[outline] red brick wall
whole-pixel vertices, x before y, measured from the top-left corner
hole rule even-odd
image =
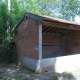
[[[39,37],[39,32],[38,34],[39,31],[38,26],[35,20],[29,18],[28,17],[26,21],[25,18],[18,27],[17,29],[17,33],[14,35],[14,39],[16,44],[16,49],[18,54],[26,56],[30,58],[39,59],[38,49],[38,45],[39,39],[38,41]]]
[[[43,34],[42,41],[43,45],[42,49],[43,51],[43,58],[45,58],[46,56],[46,58],[59,56],[62,55],[64,54],[62,54],[63,52],[61,44],[62,46],[62,40],[61,35],[49,34]],[[43,46],[45,45],[46,45],[48,46]],[[50,46],[51,45],[53,46]]]
[[[60,35],[57,35],[53,34],[55,35],[49,34],[43,34],[43,45],[48,45],[51,44],[56,46],[43,46],[42,50],[43,48],[43,58],[55,57],[60,56],[68,55],[72,54],[76,54],[80,53],[80,31],[76,30],[68,30],[63,33],[65,36],[64,37]]]
[[[68,43],[67,48],[67,53],[70,54],[75,54],[80,53],[80,31],[76,30],[69,30],[65,33],[67,36],[67,45]]]

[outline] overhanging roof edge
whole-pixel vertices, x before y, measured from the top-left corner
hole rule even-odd
[[[80,26],[80,24],[79,24],[75,22],[66,20],[55,18],[43,15],[39,15],[31,13],[25,12],[23,16],[22,17],[15,26],[15,28],[17,28],[21,22],[22,22],[25,17],[28,17],[42,22],[44,21],[49,22],[57,22],[61,23],[74,25],[79,26]]]

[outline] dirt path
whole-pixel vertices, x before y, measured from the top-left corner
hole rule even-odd
[[[35,72],[30,70],[27,68],[23,67],[19,67],[15,64],[12,64],[0,63],[0,80],[80,80],[80,69],[76,69],[78,70],[71,72],[73,73],[65,73],[67,72],[60,74],[56,73],[55,75],[53,72],[48,72],[40,74],[35,73]]]

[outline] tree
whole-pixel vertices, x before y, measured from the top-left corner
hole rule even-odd
[[[80,13],[80,0],[59,0],[59,7],[60,5],[59,12],[60,12],[63,19],[69,20],[73,20],[74,22],[74,17],[78,14]]]
[[[17,0],[11,0],[11,14],[10,14],[11,20],[10,20],[11,21],[10,23],[11,23],[10,25],[11,25],[13,28],[15,24],[17,23],[18,20],[20,19],[21,16],[24,14],[25,10],[24,10],[23,6],[20,5]],[[12,20],[12,21],[11,20]]]
[[[6,2],[2,1],[1,3],[0,1],[0,61],[3,60],[7,61],[8,62],[12,62],[13,60],[13,58],[12,58],[15,53],[14,50],[13,45],[11,44],[13,40],[13,34],[12,27],[14,27],[14,25],[13,21],[14,19],[17,20],[15,18],[13,19],[13,16],[12,18],[10,13],[9,15],[8,9],[7,2],[6,4],[7,0]],[[11,24],[11,22],[12,22],[12,23]],[[10,26],[10,27],[9,28],[9,26]]]
[[[45,15],[51,16],[55,16],[55,8],[56,10],[55,6],[57,5],[58,0],[39,0],[37,4],[39,8],[40,12],[40,14]]]
[[[57,4],[58,0],[18,0],[18,2],[19,2],[21,6],[23,6],[26,12],[31,12],[32,13],[45,15],[52,16],[56,15],[54,14],[54,10],[57,9],[55,7]]]
[[[6,39],[6,34],[7,36],[6,32],[7,34],[7,29],[9,25],[9,18],[7,6],[5,3],[1,2],[0,5],[0,43],[2,43],[2,41]]]

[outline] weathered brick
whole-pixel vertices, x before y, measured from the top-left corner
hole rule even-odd
[[[30,58],[37,59],[39,59],[39,54],[38,53],[39,51],[34,48],[38,47],[38,44],[39,40],[38,42],[39,36],[38,30],[39,32],[38,28],[39,29],[37,24],[36,24],[35,20],[28,18],[27,20],[23,20],[20,24],[17,29],[18,32],[15,34],[15,38],[14,39],[16,44],[17,52],[18,54],[26,56]]]
[[[43,44],[46,45],[50,45],[50,44],[55,46],[43,46],[43,56],[45,57],[49,57],[46,55],[49,54],[52,56],[48,56],[51,57],[64,56],[65,55],[76,54],[80,53],[80,45],[79,47],[80,43],[80,31],[78,30],[66,30],[68,31],[64,32],[65,33],[63,34],[67,36],[66,41],[65,43],[62,36],[61,38],[61,35],[57,35],[53,34],[55,35],[47,34],[43,34]],[[53,53],[55,55],[52,55]],[[60,55],[57,55],[58,54]]]

